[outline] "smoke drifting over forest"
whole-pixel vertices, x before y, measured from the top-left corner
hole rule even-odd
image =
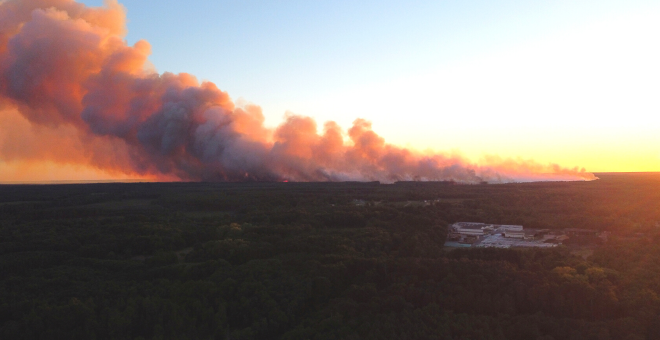
[[[41,161],[62,164],[77,164],[94,167],[110,173],[162,180],[273,181],[293,180],[300,181],[378,180],[388,182],[399,180],[451,180],[470,183],[485,181],[496,182],[538,180],[592,180],[594,176],[583,169],[568,169],[555,165],[542,165],[531,161],[505,160],[494,157],[475,165],[457,156],[421,153],[389,144],[372,130],[370,122],[358,118],[346,132],[335,122],[326,122],[319,135],[317,123],[310,117],[289,114],[275,129],[266,128],[260,107],[254,105],[236,106],[228,95],[211,82],[199,82],[190,74],[155,73],[149,66],[150,44],[143,40],[130,47],[124,40],[126,10],[115,1],[108,1],[103,8],[93,8],[68,0],[23,0],[0,2],[0,161],[33,164]]]

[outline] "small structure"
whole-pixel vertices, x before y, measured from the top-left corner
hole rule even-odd
[[[484,235],[484,233],[483,229],[474,227],[469,227],[465,228],[460,228],[462,229],[458,230],[458,233],[462,235],[475,236],[479,236]]]
[[[528,229],[524,230],[525,235],[524,238],[526,240],[535,240],[537,239],[542,240],[556,237],[556,235],[551,235],[549,229]]]
[[[490,230],[492,230],[492,226],[484,223],[466,222],[457,222],[452,225],[453,232],[463,235],[475,236],[479,236],[484,235],[484,230],[490,227]]]
[[[523,226],[521,225],[499,225],[498,228],[499,229],[503,231],[523,231]]]
[[[516,230],[505,230],[503,233],[504,237],[509,238],[517,238],[521,239],[525,238],[525,232],[521,230],[520,231]]]
[[[447,236],[447,240],[450,241],[457,241],[461,240],[462,236],[460,233],[453,232],[449,232]]]
[[[464,240],[463,239],[463,243],[469,244],[473,244],[478,242],[479,240],[478,236],[466,236]]]

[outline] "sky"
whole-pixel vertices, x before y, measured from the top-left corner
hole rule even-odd
[[[168,1],[152,2],[125,0],[119,2],[127,9],[127,42],[130,46],[143,38],[151,44],[150,62],[158,72],[186,72],[214,83],[237,103],[252,103],[262,107],[266,126],[277,127],[288,113],[311,116],[320,124],[331,119],[347,130],[356,118],[365,118],[386,142],[416,150],[460,155],[475,162],[493,156],[559,164],[565,167],[582,167],[591,172],[628,171],[660,171],[660,80],[660,4],[656,1],[424,1]],[[84,0],[88,6],[102,6],[102,0]]]
[[[372,121],[374,129],[392,143],[421,150],[454,151],[476,161],[484,155],[527,158],[570,166],[586,167],[588,171],[660,171],[660,103],[657,99],[660,92],[660,3],[656,1],[414,1],[161,1],[156,7],[147,1],[122,1],[128,12],[128,43],[144,38],[152,44],[151,61],[158,71],[187,72],[214,82],[233,97],[262,106],[268,125],[277,126],[286,111],[312,116],[319,121],[334,120],[346,127],[358,116]],[[82,1],[90,5],[101,5],[102,1]]]

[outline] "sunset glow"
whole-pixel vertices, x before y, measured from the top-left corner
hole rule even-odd
[[[40,0],[0,2],[0,182],[72,180],[194,180],[231,181],[254,180],[332,181],[349,180],[454,180],[468,183],[543,180],[592,180],[594,172],[660,171],[660,101],[656,100],[660,89],[660,6],[639,2],[622,9],[610,3],[597,10],[565,4],[550,8],[510,7],[511,13],[498,10],[483,24],[462,9],[419,4],[409,11],[439,11],[440,24],[426,17],[392,19],[391,25],[404,27],[407,21],[417,19],[409,32],[394,33],[392,27],[383,27],[392,41],[379,40],[378,26],[362,26],[346,12],[329,12],[331,18],[344,18],[353,32],[332,31],[323,21],[298,23],[319,34],[304,53],[290,52],[297,59],[278,62],[281,51],[275,47],[258,52],[236,60],[218,47],[243,48],[253,40],[215,40],[201,44],[177,65],[174,59],[186,48],[173,45],[179,39],[186,40],[186,34],[173,35],[171,45],[156,45],[162,36],[133,37],[132,25],[145,34],[168,21],[141,18],[144,4],[136,6],[136,19],[132,15],[132,2],[107,1],[101,8],[97,1]],[[364,20],[372,25],[395,8],[376,10],[366,5],[351,10],[370,14]],[[451,30],[462,25],[448,19],[453,10],[464,23],[476,23],[471,29]],[[282,30],[292,29],[286,25],[272,29],[272,38],[289,44]],[[268,29],[236,31],[255,35],[253,41],[262,41]],[[288,4],[278,10],[317,11]],[[201,32],[191,33],[183,20],[181,30],[198,40]],[[289,75],[272,78],[286,65]],[[206,64],[208,55],[217,57],[215,64]],[[244,78],[232,73],[244,66]],[[529,11],[524,15],[510,16],[517,11]],[[322,59],[315,54],[326,48]]]

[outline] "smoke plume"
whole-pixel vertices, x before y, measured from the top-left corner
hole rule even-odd
[[[90,166],[120,177],[135,176],[160,180],[269,181],[295,180],[299,181],[379,180],[389,182],[400,180],[453,180],[463,182],[531,180],[588,180],[596,178],[582,169],[567,169],[554,165],[541,165],[531,161],[491,158],[480,164],[471,164],[460,157],[440,154],[426,154],[391,145],[372,130],[370,122],[358,118],[346,132],[334,122],[325,123],[320,134],[317,124],[311,117],[288,115],[276,129],[265,128],[262,110],[255,105],[236,106],[228,95],[211,82],[200,82],[189,74],[156,73],[149,68],[150,44],[143,40],[129,47],[125,41],[125,9],[114,0],[107,1],[103,8],[91,8],[71,0],[9,0],[0,3],[0,162],[27,164],[46,162]]]

